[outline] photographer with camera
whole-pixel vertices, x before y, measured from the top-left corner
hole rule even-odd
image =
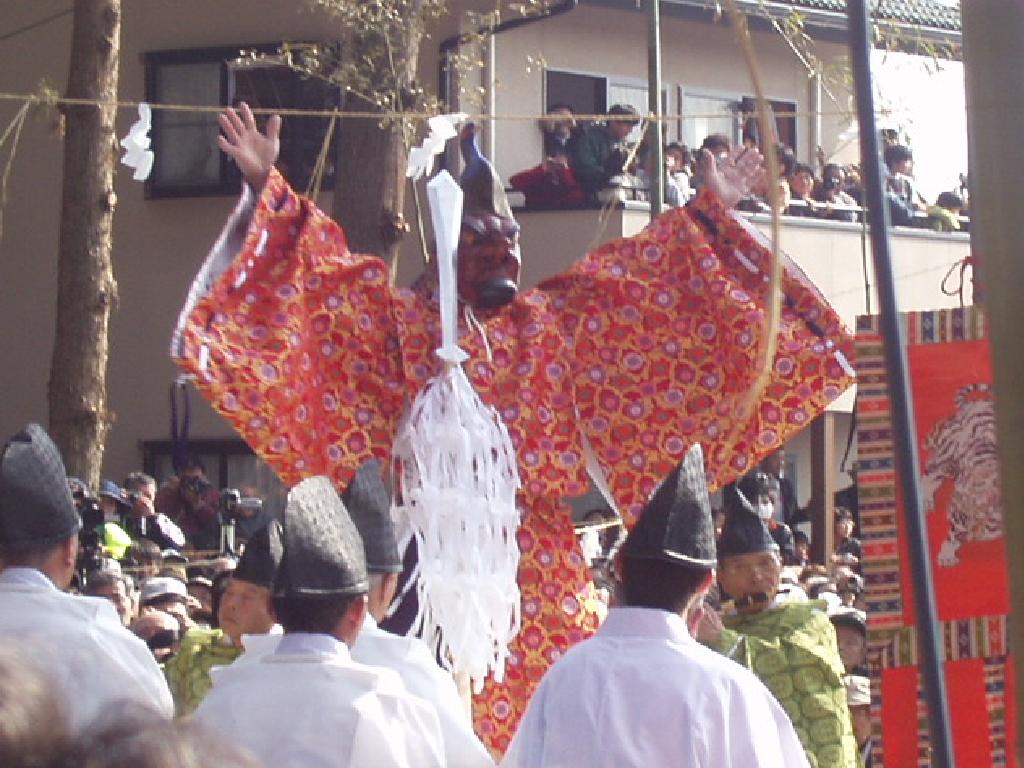
[[[141,472],[133,472],[125,479],[124,488],[126,499],[130,505],[130,510],[126,520],[127,531],[135,538],[142,538],[153,542],[162,549],[182,549],[187,544],[185,532],[169,517],[155,508],[156,482],[151,476]]]
[[[218,511],[220,494],[207,478],[205,464],[196,457],[190,457],[178,475],[163,485],[155,497],[155,510],[175,523],[181,530],[192,548],[200,550],[211,550],[219,548],[219,528]]]

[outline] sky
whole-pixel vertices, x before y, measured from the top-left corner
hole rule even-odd
[[[919,189],[931,203],[940,192],[958,188],[959,173],[967,173],[967,139],[963,63],[892,52],[874,51],[872,63],[876,97],[876,109],[892,109],[891,115],[878,117],[879,127],[901,127],[908,138],[914,154],[914,173]]]

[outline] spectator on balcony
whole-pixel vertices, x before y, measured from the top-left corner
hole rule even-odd
[[[570,160],[580,135],[571,108],[559,104],[551,110],[548,117],[541,121],[540,126],[543,134],[544,158],[540,164],[511,176],[508,182],[512,188],[524,194],[526,206],[530,208],[561,208],[583,204],[586,200],[586,195],[576,179],[575,173],[570,166]]]
[[[689,165],[692,159],[686,147],[678,143],[673,142],[666,146],[664,152],[666,171],[666,190],[665,203],[671,206],[680,206],[685,204],[689,199],[692,193],[690,178]]]
[[[924,201],[916,189],[913,177],[913,155],[909,148],[900,144],[889,144],[884,151],[884,160],[887,168],[886,193],[889,205],[891,220],[894,225],[913,226],[916,212],[926,212]]]
[[[928,207],[928,226],[935,231],[944,232],[953,232],[961,230],[960,217],[965,204],[963,200],[956,192],[942,192],[938,197],[935,204]]]
[[[729,156],[731,149],[731,143],[728,137],[723,134],[708,134],[697,153],[697,160],[695,173],[693,179],[693,187],[696,193],[700,192],[704,185],[705,174],[701,167],[701,160],[703,156],[703,150],[707,149],[716,160],[723,160]]]
[[[576,146],[576,151],[570,159],[570,165],[579,183],[590,200],[597,201],[599,192],[606,187],[611,179],[624,173],[629,153],[624,141],[639,122],[639,115],[633,107],[616,103],[608,110],[608,118],[604,124],[595,125],[584,131]]]
[[[857,201],[844,190],[847,184],[845,168],[832,162],[824,166],[822,173],[822,178],[815,191],[814,198],[820,204],[817,210],[820,217],[828,220],[854,222],[858,219],[855,211],[851,210],[857,206]]]
[[[784,211],[785,215],[805,217],[814,217],[818,216],[816,203],[813,194],[817,182],[813,169],[808,165],[798,162],[792,172],[788,177],[788,181],[790,193],[790,201]]]

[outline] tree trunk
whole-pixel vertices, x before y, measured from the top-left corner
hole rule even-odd
[[[392,263],[397,256],[401,239],[409,229],[405,216],[406,169],[408,153],[401,121],[370,118],[346,118],[340,121],[337,147],[333,217],[345,228],[350,248],[355,252],[372,253]],[[375,62],[378,72],[371,75],[371,82],[393,84],[393,92],[378,97],[388,111],[398,111],[399,105],[412,106],[417,100],[412,96],[422,35],[422,19],[414,18],[407,24],[376,36],[360,38],[350,35],[348,55]],[[345,100],[344,112],[380,112],[383,108],[350,92]],[[421,12],[415,6],[407,12],[415,16]],[[379,54],[381,47],[393,53],[389,56]]]
[[[69,474],[81,477],[93,487],[98,485],[106,436],[111,422],[106,400],[109,318],[117,292],[111,264],[112,224],[115,201],[113,175],[116,149],[114,129],[117,96],[121,0],[75,0],[72,43],[67,97],[104,101],[105,106],[65,105],[65,139],[61,220],[59,236],[57,319],[48,393],[50,431],[63,455]]]
[[[355,252],[374,254],[390,262],[397,256],[401,239],[407,228],[404,216],[407,154],[400,124],[391,121],[382,126],[378,118],[344,118],[339,124],[334,199],[332,215],[345,229],[350,248]],[[359,98],[349,97],[346,101],[345,111],[359,112],[374,111],[372,104]]]

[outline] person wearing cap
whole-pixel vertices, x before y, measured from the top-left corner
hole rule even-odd
[[[275,650],[253,663],[237,663],[215,671],[213,688],[195,713],[197,721],[256,754],[266,765],[277,768],[358,767],[429,768],[445,765],[440,726],[434,707],[408,693],[395,671],[355,663],[350,651],[363,627],[369,586],[363,543],[331,481],[320,475],[301,482],[290,490],[282,522],[270,524],[269,549],[279,566],[274,581],[274,610],[285,632]]]
[[[845,671],[849,674],[866,676],[868,672],[867,663],[867,616],[865,612],[851,607],[838,607],[828,615],[835,629],[838,647]]]
[[[472,730],[468,708],[461,698],[452,676],[441,668],[424,642],[418,638],[395,635],[380,628],[377,623],[383,619],[394,596],[402,563],[390,510],[390,496],[382,481],[380,463],[371,460],[361,468],[342,497],[363,542],[369,581],[368,606],[362,629],[351,651],[353,660],[366,665],[391,669],[398,673],[409,692],[434,706],[443,734],[445,765],[466,768],[493,766],[494,762],[486,748]]]
[[[592,126],[584,130],[575,147],[570,162],[578,182],[591,200],[596,201],[598,192],[614,177],[623,173],[628,153],[622,143],[640,121],[637,111],[629,105],[615,104],[609,109],[606,122]]]
[[[483,403],[500,412],[517,453],[519,474],[521,627],[501,683],[486,680],[484,692],[473,699],[476,730],[492,751],[503,752],[542,673],[569,645],[593,633],[598,617],[581,599],[590,579],[563,499],[584,494],[589,484],[583,439],[609,475],[609,486],[629,525],[658,482],[698,436],[707,440],[708,478],[720,486],[755,464],[769,445],[782,444],[852,383],[852,339],[838,316],[805,277],[730,211],[762,171],[756,150],[733,154],[709,171],[704,191],[685,208],[674,208],[638,235],[601,246],[531,290],[519,290],[521,263],[518,228],[494,168],[465,139],[466,181],[457,270],[460,326],[458,344],[470,356],[463,369]],[[174,332],[171,355],[204,396],[288,486],[321,472],[344,488],[363,462],[388,458],[406,407],[438,370],[438,283],[431,266],[407,289],[392,286],[387,263],[350,245],[342,228],[307,198],[296,193],[274,167],[280,145],[280,120],[272,116],[261,131],[247,106],[222,113],[220,147],[238,163],[245,180],[242,199],[196,276]],[[765,273],[781,262],[786,299],[779,329],[779,355],[756,404],[747,402],[760,372],[768,304]]]
[[[843,683],[844,670],[833,629],[821,601],[794,602],[777,600],[782,565],[778,546],[761,517],[740,506],[732,508],[718,543],[718,584],[732,600],[732,613],[721,619],[710,611],[703,616],[697,637],[708,646],[753,671],[773,693],[790,717],[813,768],[857,768],[857,755]]]
[[[275,626],[271,591],[276,565],[269,549],[269,531],[265,526],[251,537],[236,567],[230,576],[217,604],[217,628],[194,627],[185,634],[179,652],[164,668],[175,702],[178,716],[193,713],[212,687],[211,669],[232,664],[250,644],[250,637],[270,633]]]
[[[39,424],[30,424],[8,440],[0,457],[0,634],[11,643],[24,643],[44,667],[60,690],[76,733],[86,728],[92,719],[116,700],[123,699],[171,717],[174,703],[161,673],[145,645],[122,625],[111,603],[106,599],[65,594],[74,574],[81,521],[68,488],[64,466],[56,446]]]
[[[855,737],[858,747],[860,760],[858,767],[868,768],[871,764],[872,744],[871,740],[872,732],[870,712],[871,704],[871,681],[866,675],[852,674],[845,677],[845,683],[847,695],[847,702],[851,715]]]
[[[545,675],[502,762],[503,768],[541,768],[559,766],[698,766],[707,767],[807,766],[807,761],[789,718],[766,687],[753,674],[699,644],[691,634],[701,614],[703,600],[713,582],[716,560],[715,535],[700,446],[696,444],[654,493],[622,547],[617,564],[621,581],[621,600],[595,635],[569,650]]]
[[[110,480],[102,480],[101,484],[99,498],[101,508],[103,515],[103,521],[97,528],[101,543],[106,551],[116,560],[122,560],[131,545],[131,538],[122,525],[123,520],[130,510],[130,504],[123,490]]]

